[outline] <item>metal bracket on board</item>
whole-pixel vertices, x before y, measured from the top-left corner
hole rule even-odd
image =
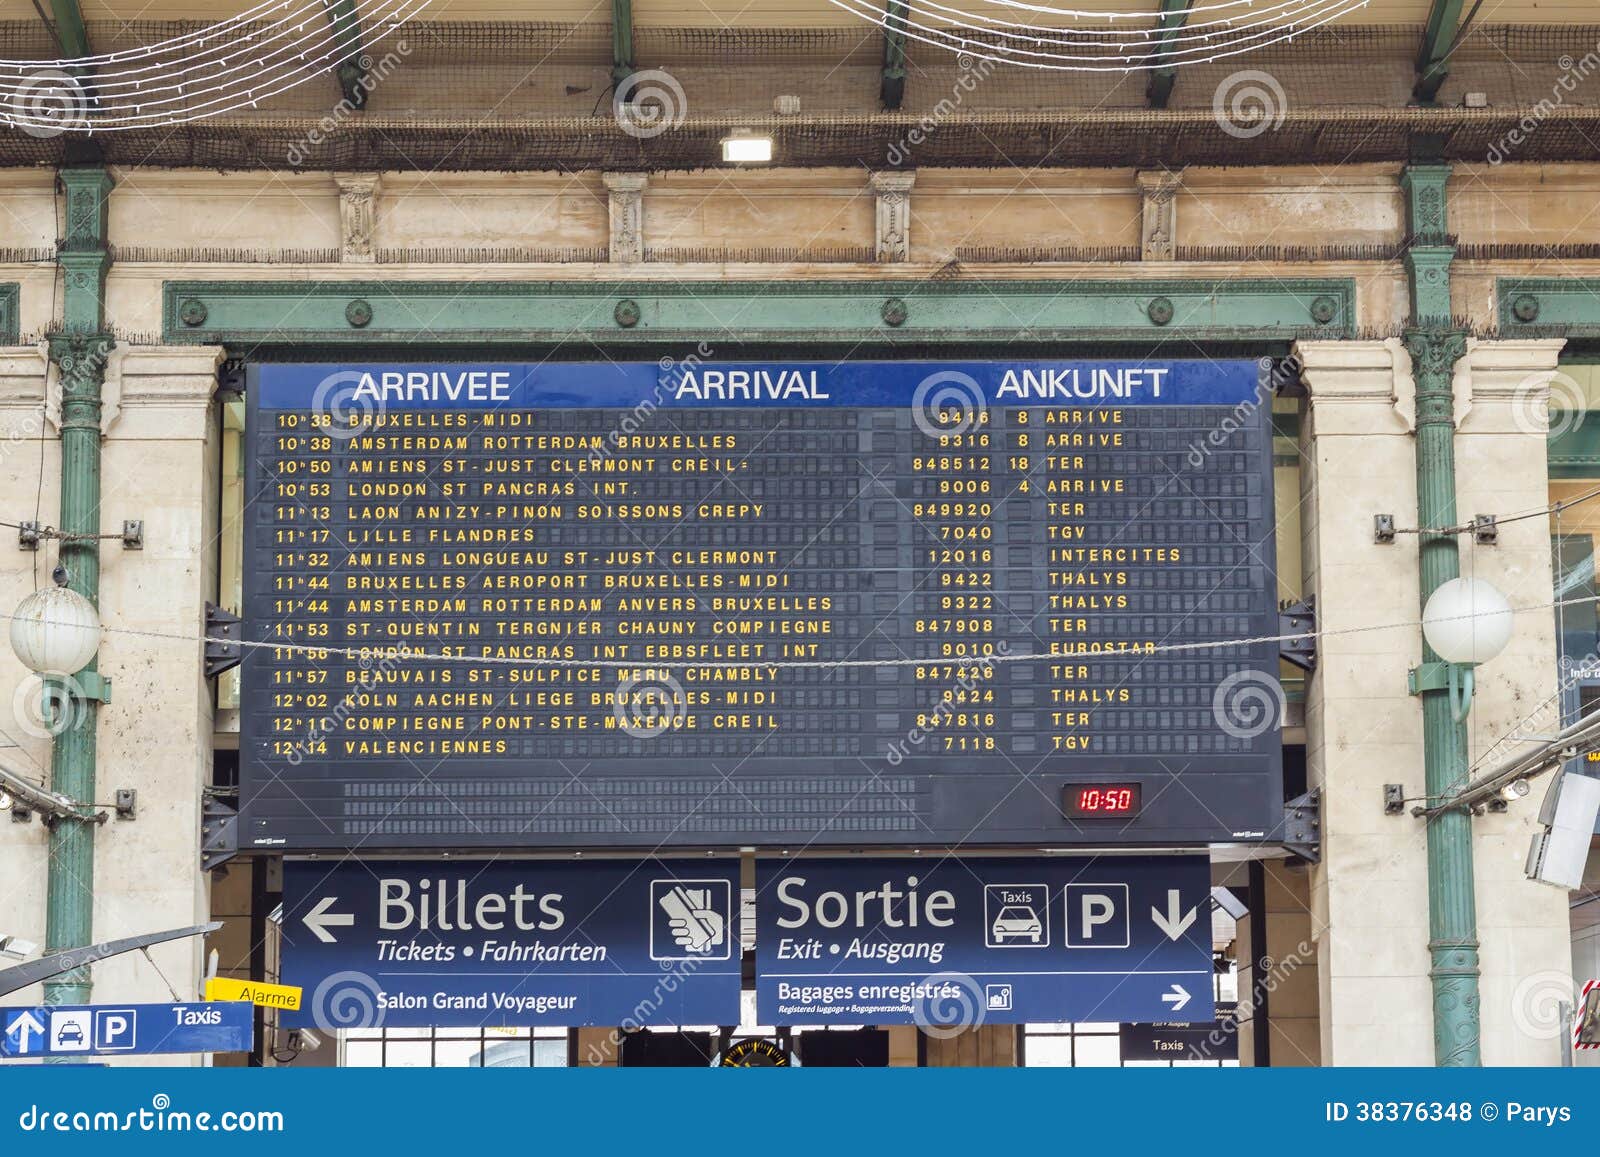
[[[1321,829],[1320,789],[1314,789],[1285,803],[1283,820],[1279,842],[1285,849],[1306,862],[1313,863],[1320,862]]]
[[[1288,602],[1279,607],[1279,635],[1301,635],[1305,637],[1280,641],[1280,658],[1305,671],[1315,671],[1317,661],[1315,600],[1313,596],[1297,602]]]
[[[206,678],[212,678],[239,665],[242,660],[242,648],[239,642],[242,636],[241,618],[210,602],[206,604],[205,632],[206,636],[204,657]]]
[[[232,805],[207,795],[203,807],[201,856],[203,870],[213,870],[223,866],[238,854],[238,811]]]

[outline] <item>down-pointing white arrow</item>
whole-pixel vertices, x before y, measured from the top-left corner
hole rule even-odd
[[[1171,986],[1171,992],[1162,994],[1161,1000],[1172,1005],[1172,1012],[1180,1012],[1191,999],[1191,994],[1179,984],[1175,982]]]
[[[324,898],[303,917],[303,921],[309,930],[324,943],[333,943],[337,939],[325,929],[331,927],[347,927],[355,925],[355,918],[353,914],[335,914],[328,911],[337,901],[336,895]]]
[[[1198,908],[1192,908],[1185,912],[1182,907],[1179,889],[1169,889],[1167,895],[1167,911],[1164,915],[1159,909],[1152,907],[1151,914],[1153,920],[1171,940],[1176,940],[1197,920]]]

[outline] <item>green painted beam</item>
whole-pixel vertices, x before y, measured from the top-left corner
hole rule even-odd
[[[905,29],[908,16],[908,7],[904,0],[887,0],[885,12],[883,61],[880,92],[881,104],[885,110],[896,111],[902,107],[906,80],[906,40]]]
[[[1499,278],[1495,284],[1499,325],[1505,336],[1562,336],[1571,339],[1600,339],[1600,278]]]
[[[89,50],[86,30],[78,0],[51,0],[51,9],[54,20],[55,33],[64,59],[76,59],[89,55]]]
[[[354,0],[328,0],[327,10],[339,61],[335,70],[344,100],[355,109],[365,108],[370,87],[368,71],[361,66],[361,47],[362,35],[358,12]]]
[[[1548,460],[1550,478],[1564,480],[1600,478],[1600,411],[1589,411],[1578,414],[1553,409],[1549,415]]]
[[[1433,0],[1425,30],[1423,42],[1416,65],[1416,83],[1412,94],[1418,103],[1433,104],[1449,73],[1448,58],[1455,45],[1466,0]]]
[[[621,88],[635,70],[633,13],[631,0],[612,0],[612,29],[613,51],[612,84],[614,88]]]
[[[1160,0],[1160,31],[1155,40],[1154,55],[1157,59],[1163,59],[1170,55],[1176,36],[1186,22],[1194,0]],[[1175,81],[1176,68],[1169,67],[1158,67],[1151,72],[1147,90],[1148,105],[1152,108],[1167,108]]]
[[[907,280],[860,282],[657,282],[171,281],[164,283],[164,339],[182,343],[535,345],[580,342],[625,346],[658,343],[814,343],[834,341],[929,347],[1037,342],[1288,341],[1298,337],[1341,338],[1353,334],[1355,287],[1350,279],[1114,281],[930,281]]]

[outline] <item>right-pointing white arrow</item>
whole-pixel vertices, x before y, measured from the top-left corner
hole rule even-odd
[[[1197,920],[1198,908],[1192,908],[1184,912],[1181,901],[1179,889],[1169,889],[1167,895],[1167,913],[1162,913],[1158,908],[1152,907],[1151,911],[1152,919],[1171,940],[1176,940]]]
[[[1180,1012],[1191,999],[1191,994],[1179,984],[1175,982],[1171,986],[1171,992],[1162,994],[1161,1000],[1172,1005],[1172,1012]]]
[[[303,921],[309,930],[324,943],[333,943],[337,939],[325,929],[331,927],[347,927],[355,925],[355,918],[353,914],[335,914],[328,911],[337,901],[336,895],[324,898],[303,917]]]

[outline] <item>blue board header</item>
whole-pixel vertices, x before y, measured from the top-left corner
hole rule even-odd
[[[260,366],[257,384],[261,409],[329,411],[354,416],[387,410],[436,409],[810,407],[919,407],[929,409],[1071,405],[1126,406],[1169,405],[1232,405],[1264,398],[1264,369],[1254,360],[997,361],[697,362],[420,364],[277,364]]]

